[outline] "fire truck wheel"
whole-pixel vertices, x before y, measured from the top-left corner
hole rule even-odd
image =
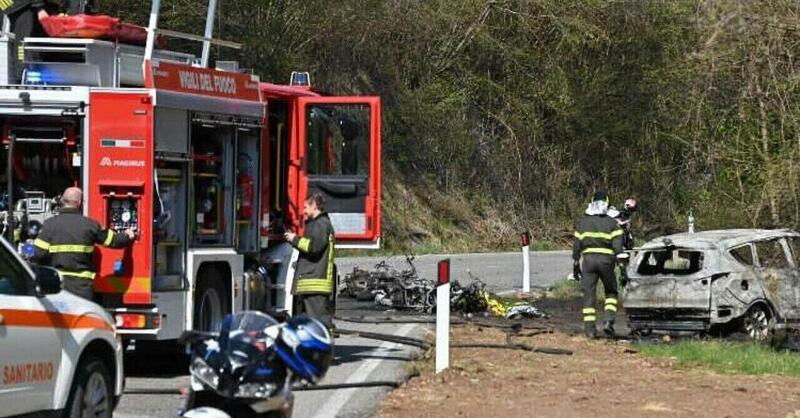
[[[111,375],[107,366],[100,360],[92,356],[82,361],[76,373],[65,410],[65,418],[96,417],[111,418],[113,407],[113,393]]]
[[[220,330],[223,319],[228,312],[226,292],[220,273],[215,269],[210,268],[205,270],[199,282],[194,298],[195,309],[194,310],[194,330],[217,332]]]

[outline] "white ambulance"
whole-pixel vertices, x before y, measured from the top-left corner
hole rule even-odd
[[[18,256],[4,239],[0,239],[0,416],[33,415],[51,415],[54,410],[68,417],[110,417],[123,388],[122,348],[112,318],[100,306],[62,290],[58,273],[51,268],[30,266]]]

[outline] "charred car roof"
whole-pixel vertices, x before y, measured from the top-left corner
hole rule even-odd
[[[638,249],[641,250],[649,250],[669,247],[684,248],[707,249],[725,249],[734,247],[749,242],[766,240],[788,236],[800,236],[797,232],[787,229],[768,230],[766,229],[727,229],[725,230],[719,230],[705,231],[693,233],[682,233],[659,237],[648,242]]]

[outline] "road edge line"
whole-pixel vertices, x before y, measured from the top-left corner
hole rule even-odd
[[[325,418],[336,417],[349,402],[350,398],[357,392],[357,387],[336,392],[313,416],[313,418]],[[366,380],[384,360],[382,359],[369,359],[354,372],[349,377],[344,383],[348,384]],[[405,324],[393,335],[406,336],[412,332],[419,324]],[[391,342],[384,342],[372,351],[380,352],[402,344]]]

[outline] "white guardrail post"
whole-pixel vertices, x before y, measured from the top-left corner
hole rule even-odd
[[[530,241],[530,234],[527,230],[521,234],[522,253],[523,261],[522,286],[522,290],[525,294],[530,292],[530,253],[529,249]]]
[[[436,312],[436,339],[435,370],[437,374],[449,367],[449,342],[450,320],[450,259],[445,259],[438,262],[438,274]]]

